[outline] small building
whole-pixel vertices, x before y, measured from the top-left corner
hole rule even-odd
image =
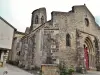
[[[16,31],[13,39],[13,43],[11,51],[9,53],[8,61],[11,62],[9,61],[14,62],[18,62],[18,57],[20,53],[19,49],[20,51],[19,46],[21,45],[19,41],[20,41],[23,36],[25,36],[25,33],[17,31]]]
[[[6,62],[6,60],[8,56],[9,51],[12,49],[12,45],[14,34],[17,29],[15,28],[5,20],[1,17],[0,18],[0,62]]]

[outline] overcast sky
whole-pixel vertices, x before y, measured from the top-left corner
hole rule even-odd
[[[54,11],[62,11],[66,12],[72,9],[70,8],[75,5],[83,5],[85,3],[88,8],[94,16],[95,17],[97,22],[98,22],[99,25],[100,23],[100,8],[99,10],[100,5],[99,0],[0,0],[0,16],[4,18],[6,20],[16,28],[17,28],[17,30],[24,32],[26,28],[26,27],[30,27],[31,23],[31,15],[32,11],[38,8],[42,7],[46,7],[47,11],[47,19],[49,20],[51,17],[51,12]]]

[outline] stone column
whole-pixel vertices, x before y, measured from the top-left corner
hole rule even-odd
[[[81,36],[81,32],[77,32],[76,35],[77,33],[76,42],[77,55],[78,60],[77,61],[77,68],[80,68],[78,69],[82,68],[82,73],[86,73],[86,69],[84,57],[84,39],[82,35]]]
[[[84,57],[84,48],[85,47],[81,47],[81,54],[80,59],[81,61],[82,73],[86,73],[86,67],[85,63],[86,61]],[[83,44],[81,45],[83,46]]]

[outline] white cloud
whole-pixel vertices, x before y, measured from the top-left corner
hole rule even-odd
[[[12,23],[10,24],[13,24],[19,31],[23,31],[24,32],[26,27],[28,26],[28,28],[31,24],[31,12],[36,9],[42,7],[46,7],[47,9],[47,16],[49,20],[51,16],[51,12],[54,11],[64,11],[66,12],[72,9],[70,8],[74,5],[83,5],[85,3],[86,5],[93,14],[95,16],[100,15],[100,11],[98,11],[97,7],[98,7],[100,6],[98,1],[96,0],[10,0],[10,5],[13,19],[9,21]]]
[[[97,9],[100,7],[100,3],[99,0],[89,0],[86,2],[87,6],[94,16],[100,15],[100,10]]]

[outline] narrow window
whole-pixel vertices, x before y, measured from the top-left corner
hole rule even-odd
[[[38,16],[36,14],[35,20],[35,24],[38,24]]]
[[[98,45],[98,41],[95,37],[94,43],[95,41],[95,48],[99,49],[97,48],[99,48]]]
[[[85,18],[85,23],[87,27],[89,26],[89,22],[88,18]]]
[[[44,17],[42,15],[41,20],[42,25],[44,22]]]
[[[70,35],[68,33],[66,36],[66,46],[71,46]]]

